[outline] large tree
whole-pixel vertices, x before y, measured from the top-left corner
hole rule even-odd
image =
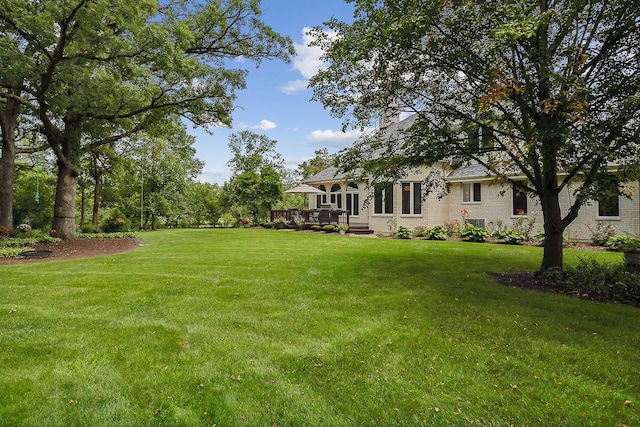
[[[580,207],[603,194],[625,192],[620,184],[640,161],[640,0],[591,1],[587,0],[452,1],[432,0],[350,0],[356,7],[353,24],[333,20],[326,24],[340,35],[331,40],[321,28],[315,30],[319,45],[325,47],[328,67],[311,79],[315,97],[336,115],[346,117],[345,125],[367,126],[375,116],[397,114],[399,110],[415,114],[415,122],[400,140],[382,140],[374,136],[362,141],[340,158],[342,169],[352,171],[364,166],[373,177],[381,180],[397,178],[409,168],[444,161],[454,167],[471,162],[482,164],[501,182],[514,184],[516,175],[527,180],[522,190],[538,198],[543,212],[545,236],[542,269],[563,266],[562,238],[565,228],[577,217]],[[569,187],[574,192],[569,210],[562,212],[558,194]],[[611,166],[616,165],[616,174],[610,175]],[[476,138],[480,128],[485,138]]]
[[[271,207],[278,201],[282,199],[283,193],[283,187],[282,180],[285,175],[284,160],[280,154],[275,151],[277,141],[269,139],[267,136],[248,131],[231,134],[228,145],[231,151],[231,159],[227,162],[233,173],[232,177],[224,187],[227,207],[239,212],[245,211],[256,220],[263,220],[267,218]]]
[[[167,115],[179,115],[200,126],[230,124],[236,90],[244,88],[246,70],[229,68],[230,59],[242,57],[255,61],[272,58],[287,60],[292,52],[291,41],[260,22],[259,0],[180,1],[72,0],[0,0],[0,20],[3,50],[0,63],[15,63],[21,65],[20,93],[13,93],[8,86],[0,93],[0,97],[17,101],[41,121],[41,129],[58,160],[58,181],[53,225],[62,238],[75,236],[75,198],[82,154],[102,144],[109,144],[143,130],[158,129]],[[1,72],[9,73],[12,69],[4,67]]]

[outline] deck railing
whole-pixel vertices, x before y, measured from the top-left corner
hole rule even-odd
[[[307,210],[290,209],[286,210],[271,210],[271,222],[274,222],[281,217],[285,218],[286,222],[293,224],[295,219],[298,217],[302,217],[307,225],[307,226],[316,225],[330,225],[349,224],[349,215],[347,211],[339,210],[333,210],[319,209]]]

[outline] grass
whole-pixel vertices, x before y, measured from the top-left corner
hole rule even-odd
[[[293,426],[484,425],[615,426],[640,424],[640,321],[640,310],[508,287],[494,283],[486,273],[538,268],[541,248],[454,242],[352,238],[342,236],[253,229],[175,230],[143,234],[145,246],[129,253],[99,258],[0,267],[0,426]],[[619,253],[594,253],[599,260],[622,261]],[[567,263],[575,263],[583,252],[566,250]]]

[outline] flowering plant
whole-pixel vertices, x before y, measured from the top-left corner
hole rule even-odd
[[[456,219],[453,220],[449,221],[448,221],[443,224],[444,229],[445,228],[447,236],[451,237],[453,236],[457,236],[461,233],[461,228],[460,221]]]
[[[283,216],[279,216],[279,217],[275,219],[274,223],[286,224],[287,221],[285,217]]]
[[[245,218],[246,219],[242,219],[242,224],[244,225],[248,225],[250,222],[250,220]]]
[[[17,229],[20,231],[24,233],[26,233],[32,230],[32,228],[29,224],[23,223],[19,225],[18,224]]]
[[[615,232],[614,228],[609,224],[602,221],[598,221],[594,227],[589,223],[585,223],[585,225],[589,231],[593,244],[597,246],[603,246],[608,241],[610,237],[614,236]]]

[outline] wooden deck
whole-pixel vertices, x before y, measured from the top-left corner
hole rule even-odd
[[[275,222],[277,218],[284,217],[287,223],[294,223],[294,219],[298,217],[304,218],[305,226],[307,228],[313,225],[330,225],[349,224],[349,215],[346,211],[340,210],[323,210],[319,209],[315,210],[306,210],[291,209],[287,210],[271,210],[271,222]]]
[[[348,212],[340,210],[330,210],[324,209],[304,210],[291,209],[287,210],[271,210],[271,223],[280,217],[285,218],[287,224],[294,224],[294,219],[298,217],[304,218],[304,224],[303,228],[308,229],[314,225],[336,225],[345,224],[349,225],[349,233],[354,234],[373,234],[373,230],[369,229],[368,224],[364,223],[350,223],[350,218]]]

